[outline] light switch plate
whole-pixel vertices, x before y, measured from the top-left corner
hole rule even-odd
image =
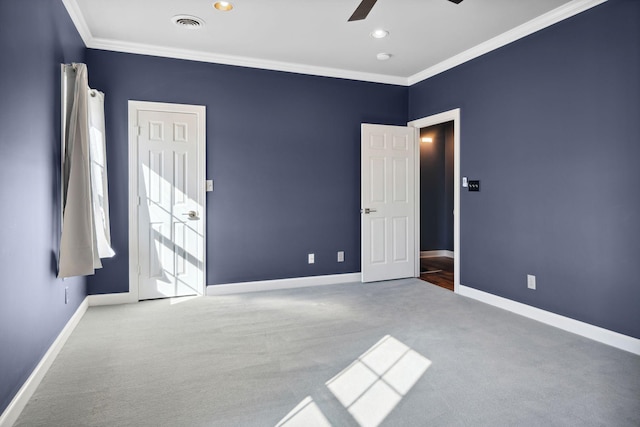
[[[206,192],[212,192],[213,190],[213,180],[206,180]]]
[[[468,191],[473,192],[479,192],[480,190],[480,181],[478,180],[469,180],[468,183]]]

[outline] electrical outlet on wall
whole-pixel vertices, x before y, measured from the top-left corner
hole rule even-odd
[[[536,288],[536,276],[534,275],[527,275],[527,287],[530,289],[535,290]]]
[[[338,251],[337,254],[337,262],[344,262],[344,251]]]
[[[308,254],[308,263],[310,264],[314,264],[315,262],[315,255],[313,253],[309,253],[311,254]]]

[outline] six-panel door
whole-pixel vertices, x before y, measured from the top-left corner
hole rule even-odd
[[[139,172],[138,177],[139,197],[138,220],[140,273],[139,280],[139,300],[148,299],[199,294],[199,271],[203,265],[201,240],[203,236],[201,213],[202,207],[198,204],[197,157],[197,115],[188,113],[139,110],[138,115],[138,152]]]
[[[415,273],[415,197],[415,145],[416,141],[415,128],[381,125],[363,124],[361,134],[361,156],[362,258],[361,265],[363,282],[367,282],[412,277]]]

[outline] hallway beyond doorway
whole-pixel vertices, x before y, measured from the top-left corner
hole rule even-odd
[[[425,257],[420,259],[420,279],[440,287],[453,291],[454,289],[454,259],[447,257]]]

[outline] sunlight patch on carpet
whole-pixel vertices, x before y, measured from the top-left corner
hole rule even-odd
[[[331,425],[310,396],[308,396],[299,404],[276,425],[276,427],[331,427]]]
[[[378,427],[422,376],[431,364],[431,361],[392,336],[386,335],[345,369],[327,382],[326,385],[336,398],[358,423],[362,427]],[[323,427],[331,425],[311,397],[307,397],[276,426],[316,426]]]

